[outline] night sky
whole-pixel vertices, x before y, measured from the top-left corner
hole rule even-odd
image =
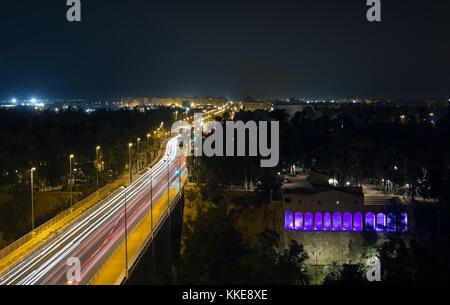
[[[430,0],[414,1],[382,0],[382,22],[369,23],[366,19],[366,0],[330,0],[288,1],[212,0],[208,1],[82,0],[82,23],[69,23],[66,19],[66,0],[4,0],[0,8],[0,99],[37,97],[58,98],[102,98],[128,96],[225,96],[233,99],[248,96],[259,98],[285,97],[314,98],[362,97],[385,98],[432,97],[450,98],[450,1]]]

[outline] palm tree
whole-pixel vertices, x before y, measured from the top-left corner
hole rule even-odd
[[[371,246],[367,246],[365,249],[364,255],[367,259],[368,258],[374,257],[379,255],[378,249],[376,248]]]
[[[336,262],[338,261],[333,260],[327,265],[325,267],[326,276],[328,280],[339,280],[341,276],[342,266],[341,266]]]

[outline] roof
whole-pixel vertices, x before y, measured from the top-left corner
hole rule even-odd
[[[309,188],[302,187],[286,188],[281,189],[284,193],[297,194],[315,194],[330,191],[334,191],[347,193],[359,195],[363,195],[363,192],[361,187],[334,187],[330,185],[331,186],[320,186]]]
[[[295,177],[288,177],[287,180],[288,182],[282,185],[281,189],[283,193],[302,194],[314,194],[329,191],[335,191],[348,193],[360,195],[363,195],[363,191],[362,187],[358,187],[348,186],[350,187],[343,186],[339,186],[335,187],[331,185],[315,185],[310,182],[307,178],[307,176],[303,174],[300,174]]]

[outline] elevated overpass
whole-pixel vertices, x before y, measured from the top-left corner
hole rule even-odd
[[[106,276],[105,284],[116,284],[122,282],[127,275],[127,268],[131,267],[147,244],[157,233],[161,225],[170,213],[170,209],[178,203],[183,193],[182,182],[186,172],[185,165],[185,157],[180,155],[176,137],[168,141],[165,154],[153,168],[145,170],[138,178],[127,186],[119,189],[109,196],[81,215],[57,234],[43,243],[0,274],[0,285],[79,285],[95,283],[96,279],[105,274],[105,270],[117,268],[121,269],[117,278]],[[139,234],[144,235],[141,243],[133,253],[128,254],[128,239],[135,241],[140,240],[133,237]],[[127,249],[122,264],[114,264],[114,258],[121,257],[119,252],[122,248]],[[79,269],[72,269],[77,265],[75,261],[79,262]],[[147,226],[147,231],[140,229]]]

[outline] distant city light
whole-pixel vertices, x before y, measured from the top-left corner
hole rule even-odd
[[[335,186],[339,183],[338,182],[336,179],[332,178],[331,177],[328,181],[329,184]]]
[[[12,103],[16,103],[17,101],[14,97],[12,100]]]
[[[36,101],[35,97],[34,99],[33,97],[31,100],[32,103],[35,103]]]

